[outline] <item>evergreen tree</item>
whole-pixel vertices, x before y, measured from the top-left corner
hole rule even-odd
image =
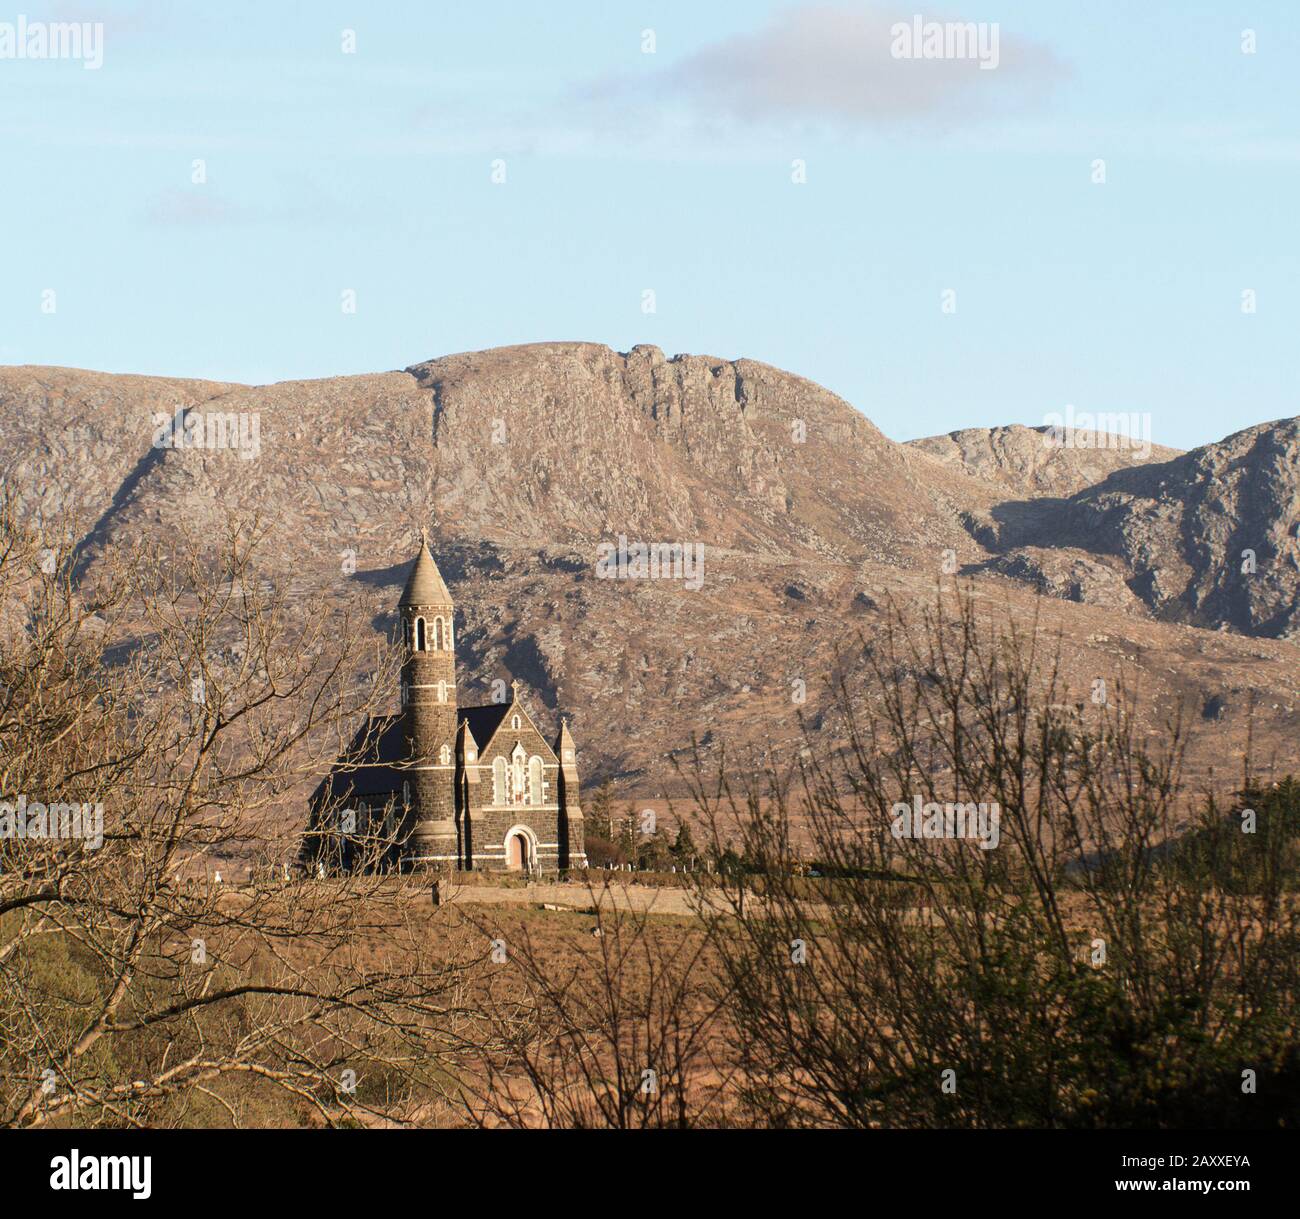
[[[674,861],[681,867],[689,867],[698,854],[689,825],[684,821],[679,823],[677,833],[671,851]]]
[[[607,779],[597,790],[591,799],[587,814],[589,825],[589,833],[593,833],[611,844],[615,842],[614,809],[614,796],[612,784]]]

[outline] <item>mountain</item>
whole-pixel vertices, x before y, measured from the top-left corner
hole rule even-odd
[[[1300,639],[1300,418],[1257,425],[1188,453],[1125,468],[1122,464],[1095,483],[1061,499],[998,505],[984,523],[981,539],[1000,553],[986,567],[1014,575],[1019,568],[1041,571],[1040,554],[1049,551],[1096,572],[1106,571],[1121,577],[1137,603],[1162,620],[1264,637]]]
[[[1151,462],[1167,461],[1179,455],[1180,451],[1156,445],[1146,446],[1146,452],[1127,443],[1127,438],[1102,432],[1100,445],[1095,434],[1066,429],[1057,444],[1051,427],[1028,428],[1021,424],[987,429],[971,428],[908,442],[908,446],[919,450],[952,468],[991,482],[1018,495],[1071,495],[1091,486],[1116,471]]]
[[[1214,707],[1215,723],[1192,747],[1194,766],[1231,765],[1251,719],[1260,756],[1295,754],[1300,690],[1296,565],[1285,548],[1299,520],[1295,420],[1259,426],[1188,455],[1153,449],[1145,465],[1105,450],[1045,446],[1038,430],[1002,427],[899,445],[847,403],[814,383],[753,360],[666,355],[649,345],[622,354],[593,343],[547,343],[446,356],[387,373],[253,386],[36,368],[0,368],[0,471],[28,514],[76,546],[80,569],[91,573],[109,546],[144,538],[165,547],[181,526],[215,537],[228,512],[259,513],[269,528],[263,568],[301,614],[336,601],[360,602],[378,630],[388,630],[419,527],[426,526],[460,613],[458,645],[464,699],[485,699],[492,679],[519,677],[542,721],[568,706],[587,778],[613,777],[624,791],[647,796],[677,789],[672,759],[685,757],[694,734],[711,751],[790,753],[802,745],[801,717],[815,745],[837,742],[827,683],[841,653],[879,629],[890,601],[908,610],[932,605],[938,580],[966,579],[990,612],[1024,621],[1033,615],[1062,638],[1066,669],[1077,690],[1120,668],[1139,673],[1150,706]],[[703,581],[598,579],[599,549],[620,540],[703,545]],[[199,434],[226,438],[226,447],[155,447],[160,420],[181,409]],[[1236,580],[1233,556],[1254,541],[1255,582]],[[806,704],[791,696],[805,682]]]

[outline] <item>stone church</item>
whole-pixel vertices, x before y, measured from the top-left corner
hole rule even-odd
[[[457,693],[453,602],[425,539],[422,543],[399,603],[402,657],[400,712],[370,719],[311,798],[311,829],[303,855],[309,860],[332,852],[331,866],[358,866],[364,841],[391,840],[394,845],[374,864],[406,870],[434,869],[548,871],[586,866],[575,744],[565,719],[552,746],[543,738],[512,684],[511,701],[461,707]],[[343,831],[321,835],[327,814]]]

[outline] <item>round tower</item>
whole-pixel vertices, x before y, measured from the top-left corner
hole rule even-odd
[[[457,711],[454,640],[454,606],[423,534],[421,546],[399,604],[404,661],[402,671],[402,706],[405,748],[403,768],[408,837],[403,853],[405,867],[451,866],[456,861],[455,786]]]

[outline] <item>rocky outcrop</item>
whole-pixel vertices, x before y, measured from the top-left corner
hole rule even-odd
[[[1027,584],[1047,596],[1082,603],[1104,606],[1127,612],[1142,613],[1143,605],[1129,588],[1121,564],[1096,558],[1076,549],[1060,549],[1023,547],[1011,550],[976,568],[978,572],[1002,575]]]
[[[0,369],[0,468],[6,489],[16,496],[25,515],[70,527],[91,528],[114,509],[149,464],[154,417],[218,398],[233,387],[214,382],[98,373],[72,369],[18,366]]]
[[[1166,462],[1118,472],[1072,497],[1023,529],[1038,546],[1075,546],[1099,556],[1112,556],[1125,564],[1129,586],[1153,613],[1166,619],[1214,629],[1230,629],[1256,636],[1291,638],[1300,637],[1300,418],[1255,426]]]
[[[963,490],[952,486],[934,466],[890,441],[844,401],[813,383],[755,361],[665,355],[656,347],[640,346],[623,355],[596,344],[539,344],[451,356],[408,369],[433,400],[438,510],[449,529],[482,531],[528,541],[628,537],[702,540],[710,546],[773,555],[811,553],[848,560],[872,557],[905,565],[931,565],[941,549],[970,545],[956,512]],[[963,478],[965,494],[980,498],[978,485]]]
[[[1095,484],[1116,471],[1174,458],[1180,451],[1157,445],[1138,446],[1122,435],[1086,433],[1065,429],[1058,434],[1050,428],[1013,425],[987,429],[967,429],[908,442],[911,446],[949,467],[995,484],[1022,496],[1068,496]]]

